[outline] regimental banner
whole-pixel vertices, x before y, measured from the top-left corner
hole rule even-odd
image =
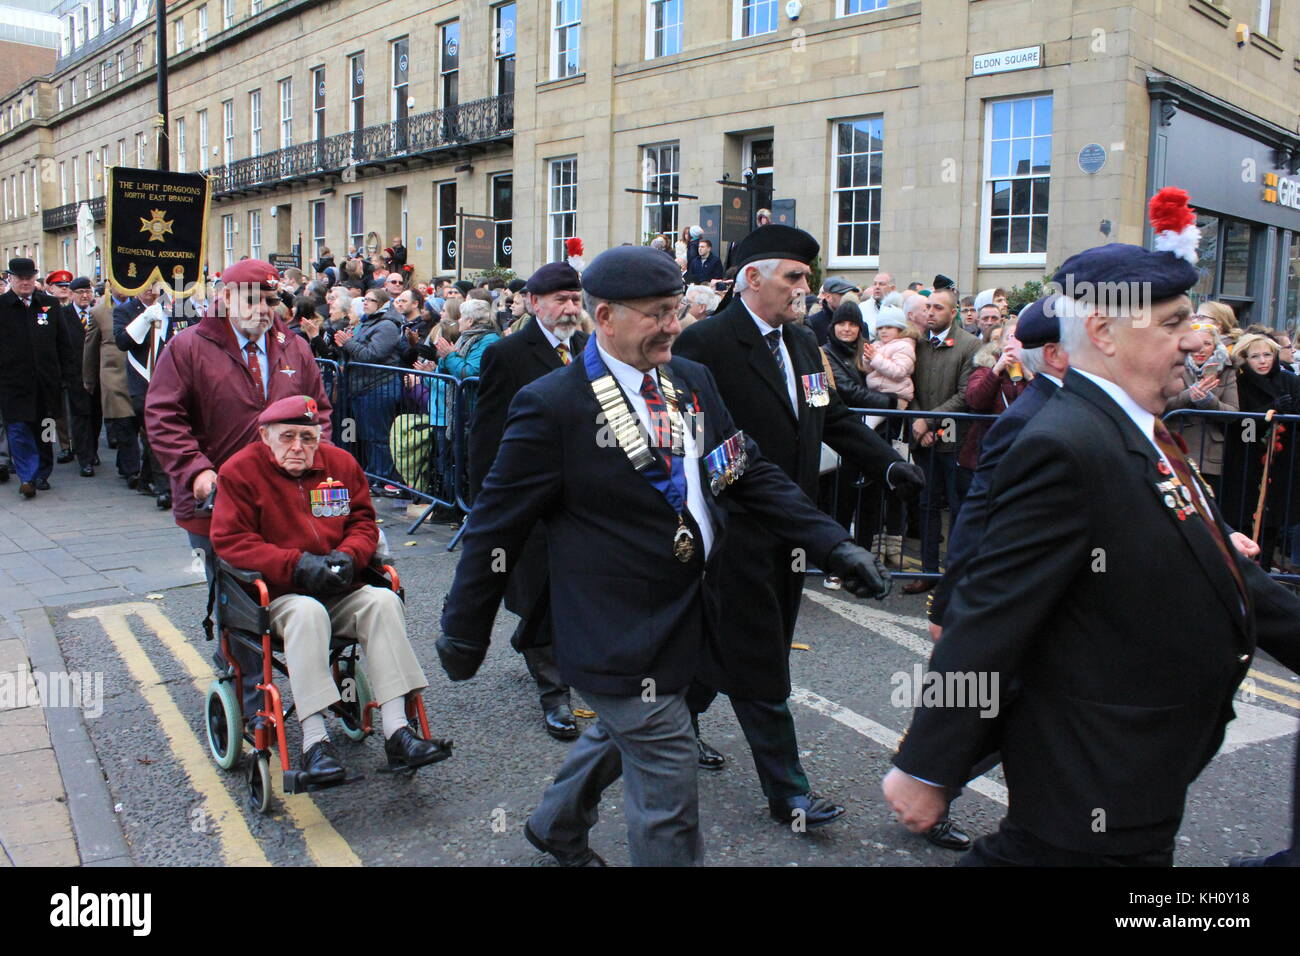
[[[750,190],[742,187],[724,187],[721,207],[721,240],[731,243],[738,242],[752,231],[752,194]]]
[[[495,223],[492,219],[464,217],[462,221],[461,250],[461,265],[464,270],[483,270],[492,268],[496,263]]]
[[[167,172],[116,166],[109,168],[106,205],[108,279],[133,296],[157,281],[163,282],[174,297],[189,296],[201,280],[205,256],[210,196],[209,182],[203,174]]]

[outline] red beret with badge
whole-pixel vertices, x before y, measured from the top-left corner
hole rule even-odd
[[[249,285],[258,284],[263,291],[278,291],[281,277],[277,269],[271,264],[263,260],[249,258],[239,261],[227,267],[219,276],[225,285]]]
[[[320,425],[318,405],[312,397],[304,395],[297,395],[281,399],[273,403],[263,410],[258,419],[259,427],[280,424]]]

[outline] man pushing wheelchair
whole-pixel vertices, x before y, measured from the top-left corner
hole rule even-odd
[[[270,633],[281,641],[302,735],[301,772],[312,785],[341,783],[346,775],[329,738],[324,717],[341,699],[332,671],[330,650],[333,639],[356,640],[363,649],[372,697],[377,702],[389,769],[412,769],[444,759],[451,755],[451,740],[419,738],[408,722],[408,699],[428,684],[407,638],[402,598],[395,590],[364,583],[363,575],[375,556],[380,537],[365,475],[350,454],[322,440],[316,400],[300,394],[270,404],[258,419],[260,438],[232,456],[220,469],[210,535],[216,557],[230,566],[259,574],[268,591]]]

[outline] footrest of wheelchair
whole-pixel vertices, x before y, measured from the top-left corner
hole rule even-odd
[[[412,767],[404,764],[396,763],[387,763],[376,768],[377,773],[386,775],[410,777],[417,773],[420,767]]]
[[[283,787],[285,794],[310,793],[322,791],[360,782],[365,779],[365,775],[355,776],[346,776],[341,780],[325,783],[312,782],[304,771],[284,771],[283,778]]]

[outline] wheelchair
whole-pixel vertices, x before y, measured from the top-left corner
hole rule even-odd
[[[281,642],[270,633],[269,591],[258,572],[239,569],[216,557],[210,596],[226,669],[208,686],[204,722],[210,752],[220,769],[235,770],[246,742],[252,749],[244,769],[249,809],[265,814],[271,806],[271,750],[278,748],[284,793],[288,794],[312,791],[359,781],[357,776],[327,784],[312,783],[304,772],[292,769],[285,733],[285,721],[293,713],[294,705],[285,710],[274,676],[276,672],[288,676]],[[329,663],[342,699],[329,709],[341,720],[346,737],[358,742],[371,733],[373,712],[378,708],[359,657],[359,643],[354,639],[330,638]],[[262,659],[262,679],[257,686],[263,694],[263,705],[246,725],[242,705],[242,675],[231,649],[238,646],[251,651]],[[356,578],[360,583],[390,588],[405,600],[397,569],[377,558]],[[416,690],[406,697],[406,715],[413,731],[427,740],[431,739],[422,694]],[[415,768],[381,768],[381,772],[413,774]],[[204,621],[209,639],[214,638],[210,621]]]

